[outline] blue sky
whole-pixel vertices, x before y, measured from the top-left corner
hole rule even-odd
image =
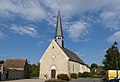
[[[61,12],[62,24],[65,43],[65,47],[76,53],[84,62],[90,65],[92,63],[96,63],[100,65],[102,65],[102,60],[103,60],[106,49],[108,49],[115,40],[118,42],[118,47],[120,47],[120,0],[0,0],[0,60],[5,60],[9,58],[27,58],[30,64],[31,63],[38,63],[41,57],[53,38],[54,38],[55,32],[57,13],[59,9]]]

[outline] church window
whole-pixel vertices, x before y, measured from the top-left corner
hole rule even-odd
[[[57,56],[53,55],[50,57],[54,60],[56,57]]]
[[[54,46],[51,47],[54,49]]]
[[[73,64],[73,74],[74,72],[74,62]]]

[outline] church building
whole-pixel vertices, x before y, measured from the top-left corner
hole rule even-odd
[[[40,67],[39,78],[46,78],[48,79],[53,78],[57,78],[57,75],[60,74],[68,74],[68,76],[72,73],[74,73],[78,74],[79,72],[83,73],[84,72],[90,72],[90,70],[83,61],[83,60],[78,57],[75,53],[64,47],[64,38],[62,30],[62,26],[61,19],[60,11],[58,12],[57,21],[56,30],[54,39],[53,39],[48,47],[44,53],[40,60]]]

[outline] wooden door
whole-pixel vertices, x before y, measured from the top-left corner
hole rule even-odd
[[[56,74],[56,70],[54,69],[52,69],[51,72],[51,78],[55,78]]]

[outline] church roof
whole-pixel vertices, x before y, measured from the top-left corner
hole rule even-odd
[[[4,63],[4,67],[7,68],[24,68],[25,65],[27,61],[26,59],[7,59]]]
[[[82,60],[83,59],[81,59],[73,52],[65,48],[64,47],[64,43],[63,46],[61,46],[59,45],[64,52],[69,58],[71,61],[77,62],[81,64],[86,65]],[[55,37],[63,37],[62,28],[61,20],[60,9],[58,12],[57,21],[56,30]],[[60,44],[58,42],[55,43]]]
[[[65,48],[60,47],[62,48],[62,49],[65,53],[70,59],[72,61],[77,62],[81,64],[86,65],[82,60],[83,59],[81,59],[73,52]]]
[[[58,36],[62,36],[63,38],[62,27],[61,20],[60,9],[58,12],[57,21],[56,30],[55,37]]]

